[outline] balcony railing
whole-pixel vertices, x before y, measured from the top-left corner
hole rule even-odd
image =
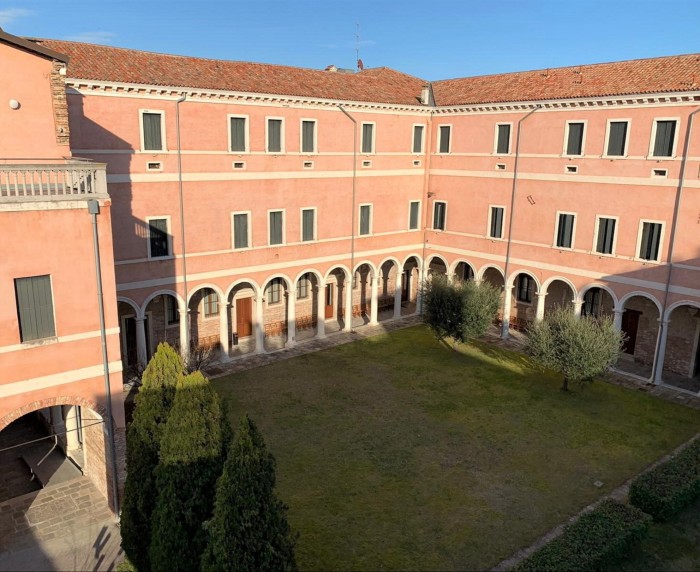
[[[75,200],[91,198],[108,198],[105,164],[66,162],[64,163],[8,164],[0,164],[0,202],[48,201],[59,200]]]

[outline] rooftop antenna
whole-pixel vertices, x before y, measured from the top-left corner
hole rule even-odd
[[[356,31],[355,35],[356,39],[356,59],[357,71],[363,71],[364,67],[363,63],[359,56],[360,38],[360,26],[358,21],[356,24]]]

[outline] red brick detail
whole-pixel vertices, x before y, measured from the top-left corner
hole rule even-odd
[[[52,96],[57,143],[61,145],[69,145],[70,141],[70,137],[69,120],[64,76],[60,75],[60,71],[64,66],[63,62],[54,61],[50,80]]]
[[[54,406],[63,405],[76,405],[88,408],[96,412],[103,418],[107,415],[104,407],[95,401],[83,397],[73,396],[63,396],[61,397],[53,397],[40,400],[29,403],[16,410],[0,419],[0,432],[11,423],[23,416],[34,411]]]

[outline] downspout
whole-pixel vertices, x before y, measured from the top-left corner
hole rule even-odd
[[[670,236],[668,256],[668,263],[669,267],[665,286],[664,299],[661,310],[660,319],[660,327],[655,352],[655,357],[651,379],[654,384],[658,374],[660,383],[662,371],[658,370],[658,358],[661,347],[662,338],[665,338],[664,332],[667,328],[664,317],[668,303],[673,270],[673,258],[675,242],[675,237],[682,198],[684,185],[688,153],[692,131],[692,127],[695,114],[700,113],[700,107],[689,113],[679,177]]]
[[[106,424],[107,438],[112,466],[112,489],[115,517],[118,522],[120,512],[118,492],[118,471],[114,433],[110,379],[104,308],[104,299],[101,272],[101,262],[97,224],[97,216],[100,211],[99,202],[92,198],[88,203],[88,211],[92,218],[93,241],[96,275],[101,344],[104,378],[106,409]]]
[[[342,105],[338,104],[338,107],[344,115],[348,117],[353,123],[353,159],[352,182],[352,202],[351,225],[351,254],[349,287],[352,289],[354,285],[355,275],[354,269],[355,259],[355,237],[356,231],[355,227],[356,207],[356,193],[357,163],[357,121],[344,109]],[[350,324],[350,331],[352,331],[352,324]]]
[[[517,186],[517,179],[520,154],[521,126],[524,121],[542,107],[538,104],[533,109],[518,121],[515,151],[514,169],[513,176],[508,229],[506,257],[504,269],[504,292],[507,286],[509,272],[510,256],[512,237],[512,231],[514,216],[515,201]],[[506,306],[507,296],[504,295],[503,310],[503,316],[501,336],[503,339],[507,339],[509,335],[509,320],[506,319]]]
[[[430,192],[430,178],[429,171],[431,166],[432,150],[432,123],[435,111],[435,106],[432,88],[432,82],[429,85],[429,92],[428,103],[434,109],[431,109],[426,128],[426,146],[424,183],[425,211],[423,214],[423,238],[421,264],[420,275],[425,281],[425,263],[427,247],[427,238],[428,224],[430,213],[430,198],[435,194]],[[424,302],[424,298],[422,294],[420,297],[420,306],[418,309],[418,314],[423,314]],[[424,287],[420,283],[419,288]]]
[[[183,181],[180,130],[180,104],[185,101],[187,96],[184,92],[181,97],[176,101],[176,131],[177,141],[178,175],[179,205],[180,215],[180,226],[182,249],[183,281],[183,296],[185,307],[185,313],[184,317],[187,335],[185,339],[189,339],[190,326],[189,322],[188,299],[187,295],[188,291],[187,282],[186,257],[185,224],[184,215]],[[189,347],[181,348],[181,354],[186,358],[189,354]]]

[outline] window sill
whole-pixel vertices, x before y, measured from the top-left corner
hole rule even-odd
[[[28,348],[33,347],[39,347],[47,345],[52,345],[58,343],[59,341],[58,337],[54,335],[49,337],[43,338],[24,341],[21,342],[21,345]]]
[[[175,257],[172,255],[168,255],[164,256],[160,256],[156,257],[152,256],[148,256],[148,261],[154,261],[173,260]]]

